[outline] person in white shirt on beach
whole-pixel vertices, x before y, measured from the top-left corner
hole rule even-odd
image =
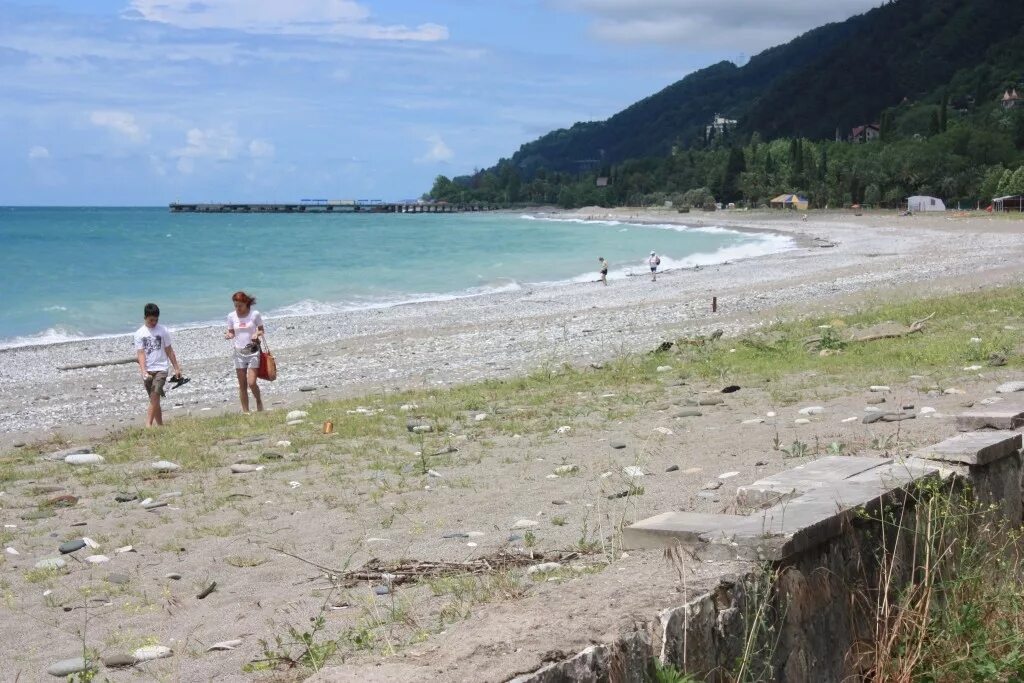
[[[656,252],[652,250],[650,253],[649,262],[650,269],[651,273],[652,281],[656,281],[657,269],[660,264],[660,257],[657,256]]]
[[[232,295],[234,310],[227,317],[227,330],[224,337],[233,341],[233,355],[238,383],[240,403],[243,413],[249,413],[249,391],[256,400],[256,411],[264,411],[262,397],[257,382],[258,371],[260,364],[260,339],[265,333],[263,320],[259,312],[251,307],[257,301],[243,291],[238,291]]]
[[[134,346],[142,380],[149,399],[146,423],[147,427],[163,425],[161,399],[163,395],[169,367],[173,365],[176,377],[182,377],[182,372],[172,345],[172,338],[168,329],[159,324],[159,307],[155,304],[149,303],[144,306],[144,325],[134,333]]]

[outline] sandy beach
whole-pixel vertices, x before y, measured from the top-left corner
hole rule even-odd
[[[776,320],[822,313],[835,316],[873,304],[1021,283],[1022,223],[1003,219],[815,214],[804,223],[790,214],[679,215],[656,212],[585,210],[576,215],[658,222],[678,219],[790,234],[798,248],[775,256],[649,277],[561,286],[343,315],[270,321],[270,332],[283,377],[266,390],[269,407],[300,406],[310,413],[291,422],[283,412],[224,420],[209,433],[190,425],[102,439],[104,432],[141,423],[142,394],[132,365],[59,372],[57,366],[126,357],[126,337],[0,352],[0,407],[3,429],[0,638],[0,671],[5,679],[52,680],[45,670],[89,650],[109,680],[298,680],[314,673],[307,660],[295,667],[267,655],[266,647],[323,618],[316,640],[338,644],[320,681],[502,681],[619,635],[714,584],[728,563],[692,563],[683,587],[659,551],[622,551],[621,526],[669,510],[734,512],[736,487],[817,457],[832,445],[841,453],[875,458],[947,438],[962,407],[991,397],[997,383],[1020,379],[1019,310],[978,310],[987,332],[944,320],[946,334],[966,350],[977,333],[1018,349],[1006,367],[960,360],[922,376],[914,366],[877,369],[892,387],[875,394],[860,375],[837,380],[815,371],[753,382],[724,395],[722,378],[701,379],[683,355],[645,356],[621,386],[591,366],[633,350],[648,351],[663,340],[724,330],[719,359],[729,359],[729,335]],[[233,375],[218,328],[179,331],[178,353],[193,382],[168,396],[169,417],[237,411]],[[488,562],[518,557],[517,568],[388,585],[384,579],[334,580],[344,572],[379,562]],[[469,400],[455,392],[421,392],[414,406],[392,389],[450,387],[485,377],[511,377],[565,362],[585,368],[575,379],[556,373],[550,383],[477,390]],[[73,466],[49,440],[37,449],[6,444],[51,439],[51,431],[106,458],[97,466]],[[865,423],[870,410],[917,410],[907,421]],[[560,563],[553,574],[530,575],[527,567],[552,559]],[[162,658],[141,663],[134,653],[156,646]],[[316,400],[350,393],[359,399],[341,406]],[[429,416],[439,428],[420,435],[412,430]],[[337,433],[322,434],[324,420],[333,420]],[[928,332],[908,343],[928,344]]]
[[[1018,263],[1024,251],[1023,223],[980,214],[955,219],[950,213],[901,217],[889,212],[856,216],[848,212],[813,212],[806,222],[793,213],[732,211],[682,214],[667,210],[603,209],[596,207],[554,214],[561,218],[608,219],[634,223],[671,223],[773,231],[793,237],[797,248],[784,253],[708,267],[664,272],[654,284],[643,274],[613,281],[609,287],[586,283],[531,288],[451,301],[412,304],[385,309],[270,320],[267,333],[278,361],[280,378],[264,388],[268,407],[294,406],[310,400],[427,386],[448,386],[478,379],[519,375],[546,365],[595,362],[626,352],[649,349],[664,339],[702,334],[719,328],[729,335],[780,316],[807,313],[848,300],[850,306],[909,295],[913,291],[940,292],[1021,280]],[[0,447],[59,436],[72,440],[142,423],[143,397],[134,364],[60,372],[59,367],[131,358],[130,336],[0,350]],[[178,329],[174,346],[192,383],[167,395],[165,416],[237,411],[235,381],[227,346],[218,328]],[[614,262],[634,259],[636,255],[607,255]],[[711,297],[718,299],[718,313],[711,314]],[[657,233],[652,231],[651,244],[657,248]]]

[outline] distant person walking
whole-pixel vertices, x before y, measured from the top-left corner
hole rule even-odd
[[[257,375],[260,363],[260,339],[265,333],[263,320],[259,312],[251,307],[257,301],[242,290],[232,294],[234,309],[227,317],[227,329],[225,339],[233,340],[234,362],[238,384],[242,413],[249,413],[249,391],[255,397],[257,411],[264,411],[261,394],[257,381]]]
[[[659,256],[657,256],[656,252],[652,250],[648,260],[650,268],[652,281],[656,281],[656,276],[658,267],[660,264],[661,260]]]
[[[174,351],[170,332],[163,326],[159,324],[160,309],[155,303],[147,303],[144,307],[144,324],[134,334],[134,346],[143,383],[149,399],[146,422],[146,427],[163,426],[161,402],[169,368],[172,364],[177,377],[181,378],[182,372]]]
[[[600,271],[600,280],[604,285],[608,285],[607,278],[608,270],[609,266],[608,262],[603,257],[599,257]]]

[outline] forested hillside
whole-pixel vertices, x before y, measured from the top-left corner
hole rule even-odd
[[[1024,2],[1013,0],[897,0],[843,22],[820,27],[788,43],[762,52],[741,68],[724,62],[694,73],[602,122],[580,123],[523,145],[511,158],[473,176],[438,179],[430,194],[434,199],[540,203],[557,202],[564,205],[642,203],[671,199],[691,204],[681,196],[692,189],[722,201],[758,203],[781,192],[805,192],[819,206],[858,202],[893,204],[908,193],[937,194],[952,202],[979,202],[991,197],[986,180],[1020,165],[1024,139],[1024,102],[1008,110],[998,100],[1005,90],[1016,88],[1024,96]],[[845,142],[853,125],[881,123],[882,139],[857,145]],[[708,137],[705,132],[716,112],[738,123]],[[598,187],[597,178],[609,178],[607,187]]]

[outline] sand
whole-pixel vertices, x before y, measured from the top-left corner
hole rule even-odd
[[[615,526],[672,509],[718,512],[730,509],[736,487],[807,460],[785,459],[772,442],[845,443],[859,455],[870,456],[897,433],[903,445],[933,443],[952,434],[952,415],[1019,372],[988,367],[954,378],[962,394],[929,394],[929,380],[908,378],[885,395],[888,405],[913,403],[936,411],[908,422],[867,425],[843,420],[864,415],[867,387],[832,387],[823,397],[811,389],[796,404],[779,407],[765,389],[746,387],[696,418],[673,417],[686,400],[721,387],[672,381],[672,372],[651,377],[664,396],[627,421],[606,419],[624,399],[615,390],[578,398],[603,408],[574,417],[567,432],[513,436],[497,428],[516,408],[498,405],[482,422],[465,415],[448,437],[459,450],[430,460],[440,477],[422,475],[412,466],[417,440],[396,441],[378,464],[348,462],[348,444],[278,447],[281,438],[300,442],[322,417],[288,428],[282,415],[273,428],[244,440],[210,444],[214,470],[157,474],[148,469],[151,457],[102,469],[94,478],[56,466],[45,480],[7,482],[0,497],[6,553],[0,623],[0,679],[45,680],[47,665],[80,654],[83,639],[105,657],[155,643],[173,648],[173,656],[123,672],[104,670],[110,680],[254,680],[242,667],[262,657],[261,639],[270,641],[324,613],[326,635],[345,640],[347,660],[322,676],[328,681],[499,681],[539,667],[542,661],[610,638],[667,605],[679,605],[723,569],[694,566],[685,586],[657,552],[614,554],[614,563],[596,574],[587,570],[594,558],[578,557],[550,581],[528,582],[522,596],[478,604],[436,586],[399,587],[387,595],[375,595],[379,580],[333,591],[320,570],[281,551],[334,570],[359,567],[373,558],[460,561],[506,552],[550,553],[571,548],[582,538],[606,544]],[[784,215],[734,213],[697,216],[708,223],[791,233],[803,246],[782,255],[663,275],[656,284],[640,277],[599,284],[582,284],[321,318],[291,318],[271,328],[284,377],[268,389],[267,403],[297,405],[314,398],[373,391],[372,402],[402,416],[384,390],[407,386],[446,386],[485,377],[508,376],[565,361],[583,365],[634,350],[648,350],[664,339],[721,329],[728,335],[783,317],[859,307],[876,302],[1020,282],[1021,223],[973,218],[816,215],[805,223]],[[58,373],[54,366],[124,356],[125,339],[65,344],[0,353],[0,412],[6,441],[44,437],[54,428],[84,444],[109,429],[141,422],[142,398],[132,366]],[[180,332],[179,354],[194,382],[167,401],[184,404],[169,415],[235,410],[232,373],[216,329]],[[65,574],[41,581],[30,572],[36,561],[57,555],[58,542],[83,536],[96,540],[100,548],[75,552]],[[42,501],[66,493],[81,500],[45,519],[21,519]],[[113,500],[117,490],[146,492],[168,505],[152,510]],[[642,468],[644,495],[609,499],[630,485],[624,467]],[[231,475],[229,465],[244,459],[265,466],[261,471]],[[806,426],[794,423],[807,404],[825,407]],[[237,650],[206,652],[211,643],[239,639]],[[651,211],[634,220],[663,221],[681,216]],[[369,623],[384,623],[371,644],[364,640]],[[99,552],[111,561],[91,566],[83,558]],[[196,594],[215,580],[218,589],[200,601]],[[578,466],[569,476],[552,476],[563,465]],[[111,572],[128,578],[124,586],[108,582]],[[719,313],[710,313],[710,296],[718,296]],[[525,518],[537,526],[514,529]]]

